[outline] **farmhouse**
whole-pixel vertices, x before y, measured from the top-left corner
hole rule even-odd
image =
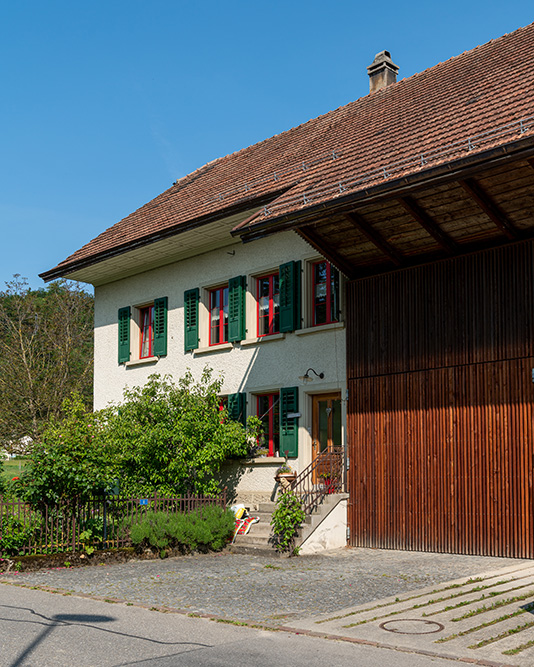
[[[95,285],[95,407],[120,399],[123,386],[142,383],[152,371],[180,376],[188,366],[198,373],[206,364],[224,373],[227,400],[233,415],[260,414],[265,425],[265,465],[287,450],[300,473],[323,453],[344,447],[348,494],[348,540],[350,545],[534,557],[533,467],[534,325],[534,23],[401,81],[389,52],[379,53],[369,68],[370,95],[265,141],[205,165],[97,237],[43,276],[46,281],[63,276]]]

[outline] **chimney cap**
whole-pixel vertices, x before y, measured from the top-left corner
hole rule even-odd
[[[391,54],[385,50],[376,54],[374,61],[367,69],[369,77],[370,89],[370,93],[380,90],[396,82],[399,68],[391,59]]]
[[[392,62],[390,51],[384,50],[376,54],[373,62],[367,69],[369,76],[373,75],[379,70],[383,68],[389,69],[393,71],[396,76],[400,67]]]

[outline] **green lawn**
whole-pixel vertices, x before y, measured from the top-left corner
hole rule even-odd
[[[19,458],[17,459],[10,459],[4,461],[4,477],[10,480],[15,476],[19,476],[26,463],[26,458]]]

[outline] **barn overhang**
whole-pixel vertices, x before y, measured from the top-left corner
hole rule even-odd
[[[395,179],[387,179],[373,187],[285,216],[262,220],[246,229],[233,230],[246,242],[288,229],[294,229],[312,246],[342,271],[348,279],[362,278],[525,240],[534,237],[534,137],[530,136],[488,150]]]

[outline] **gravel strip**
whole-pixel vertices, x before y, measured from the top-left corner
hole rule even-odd
[[[323,554],[290,559],[225,553],[171,558],[165,560],[133,562],[117,565],[62,569],[15,574],[1,575],[0,580],[34,586],[46,586],[84,594],[119,599],[151,606],[165,606],[195,613],[205,613],[236,620],[282,625],[293,619],[340,610],[423,587],[528,561],[500,558],[385,550],[357,549],[343,549]]]

